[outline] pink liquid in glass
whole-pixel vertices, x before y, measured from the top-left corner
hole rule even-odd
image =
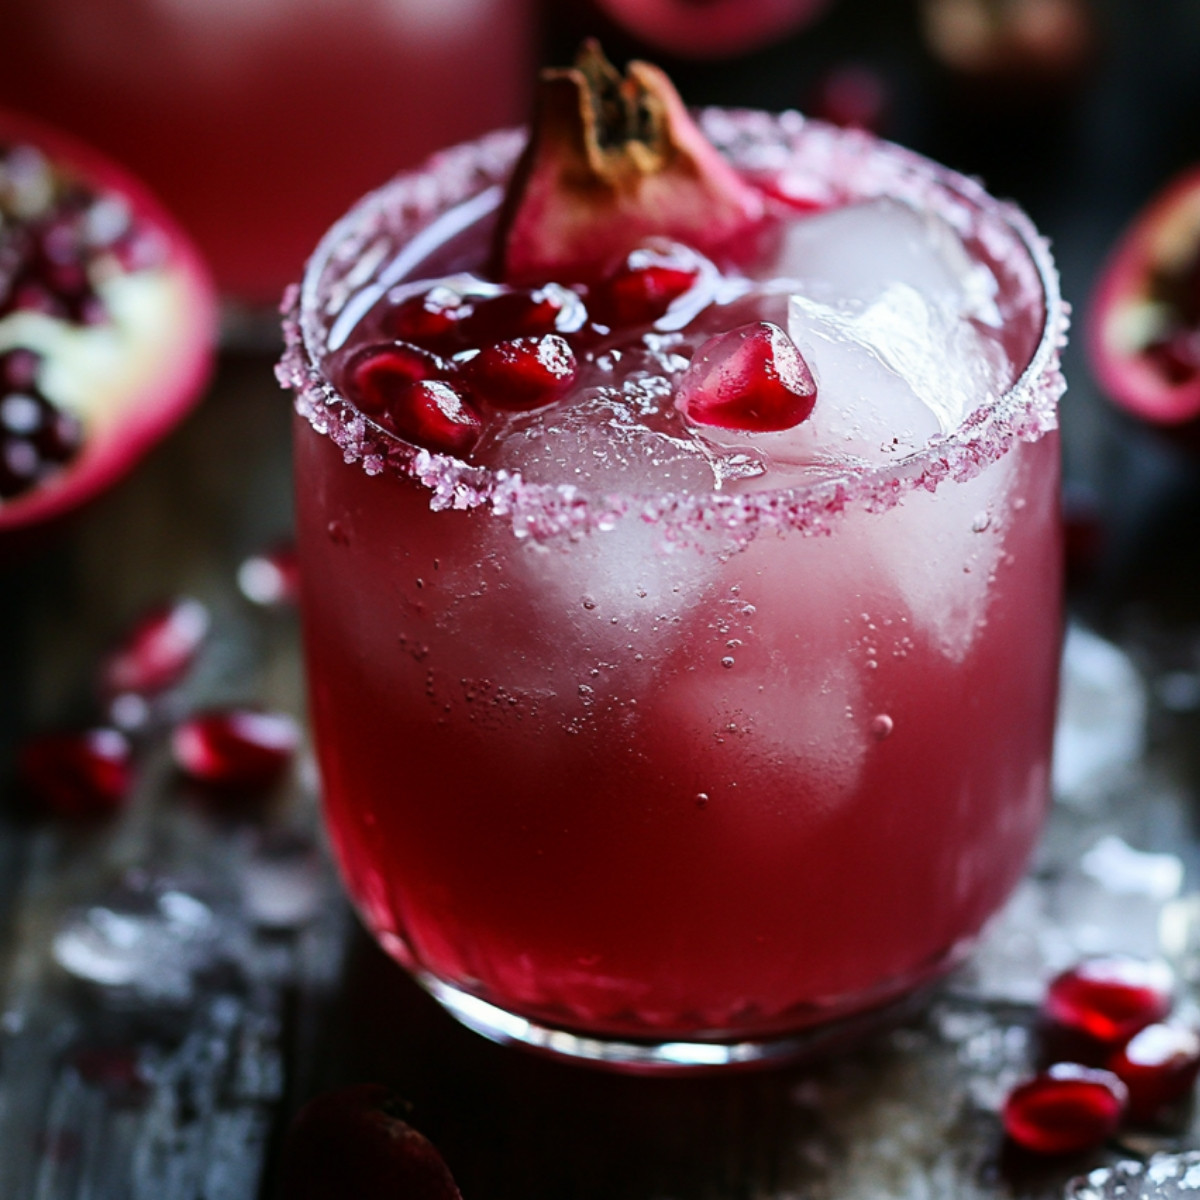
[[[682,331],[640,330],[617,338],[625,356],[615,367],[594,348],[575,394],[538,416],[501,419],[466,463],[407,446],[362,416],[332,388],[353,348],[371,340],[408,281],[478,266],[495,195],[517,146],[505,135],[444,156],[427,175],[376,193],[330,234],[310,266],[282,374],[297,390],[297,494],[311,704],[330,826],[350,893],[379,941],[462,1019],[489,1034],[577,1056],[639,1067],[741,1061],[793,1050],[811,1033],[885,1004],[956,964],[1019,879],[1045,814],[1061,614],[1056,403],[1062,315],[1050,259],[1025,219],[968,182],[905,152],[791,117],[709,114],[709,135],[769,190],[819,200],[828,213],[783,208],[776,234],[750,256],[753,285],[684,319]],[[996,394],[977,396],[940,432],[923,403],[893,413],[891,400],[846,417],[835,376],[873,388],[879,356],[852,344],[841,367],[826,355],[829,311],[857,323],[894,310],[831,295],[820,278],[772,290],[781,255],[818,254],[848,232],[836,223],[796,251],[788,230],[860,213],[935,228],[967,291],[988,280],[991,290],[951,336],[1005,361]],[[819,378],[817,407],[797,433],[757,435],[690,429],[652,378],[675,379],[708,333],[749,316],[785,322]],[[467,228],[419,253],[401,249],[442,212]],[[934,408],[975,370],[934,353],[944,377]],[[641,420],[664,435],[658,442],[621,429]],[[747,267],[718,264],[718,292]],[[808,311],[802,291],[831,307]]]
[[[529,0],[228,0],[192,3],[175,0],[6,0],[0,3],[0,103],[44,118],[104,149],[144,179],[197,239],[225,292],[247,302],[273,304],[323,230],[356,197],[402,166],[413,166],[437,148],[525,115],[532,62],[532,9]]]

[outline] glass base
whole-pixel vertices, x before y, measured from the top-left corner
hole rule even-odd
[[[520,1045],[547,1056],[628,1074],[696,1073],[734,1068],[754,1068],[814,1059],[842,1050],[887,1026],[901,1022],[926,1004],[932,983],[875,1007],[797,1031],[752,1041],[633,1041],[579,1033],[535,1022],[480,999],[419,970],[414,977],[459,1023],[494,1042]]]

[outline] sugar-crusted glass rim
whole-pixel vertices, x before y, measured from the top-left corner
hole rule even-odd
[[[507,471],[484,468],[407,444],[359,413],[322,372],[322,359],[330,332],[364,290],[380,292],[395,281],[402,252],[436,216],[475,197],[488,204],[503,184],[525,140],[523,130],[504,130],[443,152],[364,197],[327,232],[309,261],[301,285],[289,288],[284,300],[286,350],[276,372],[281,384],[294,390],[296,410],[342,450],[345,460],[374,475],[388,472],[416,480],[429,489],[433,509],[486,507],[511,520],[517,536],[542,539],[601,531],[630,516],[662,524],[666,535],[686,537],[690,530],[725,530],[740,539],[764,527],[826,533],[848,507],[884,512],[914,489],[935,490],[946,480],[969,480],[1020,441],[1034,441],[1057,426],[1057,403],[1066,388],[1059,361],[1069,318],[1048,244],[1018,206],[992,198],[980,184],[910,151],[861,132],[838,129],[797,114],[710,109],[697,114],[708,137],[741,169],[795,195],[833,204],[887,195],[942,215],[996,271],[1009,295],[1013,319],[1028,326],[1029,359],[1012,386],[980,404],[959,427],[896,462],[861,468],[797,486],[734,494],[721,492],[648,494],[590,491],[571,484],[536,484]]]

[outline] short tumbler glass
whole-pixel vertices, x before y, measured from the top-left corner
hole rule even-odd
[[[1061,624],[1058,403],[1065,315],[1048,249],[1024,216],[968,180],[897,147],[785,114],[706,112],[707,133],[738,165],[787,173],[789,185],[858,199],[886,194],[943,215],[997,278],[1017,380],[950,434],[902,460],[793,488],[747,494],[631,495],[529,483],[410,447],[360,415],[330,382],[329,350],[366,295],[381,293],[403,268],[404,249],[443,212],[473,198],[492,205],[522,142],[511,130],[450,151],[365,198],[322,241],[291,299],[281,377],[294,390],[298,533],[311,712],[327,819],[348,892],[377,940],[459,1019],[489,1036],[629,1070],[709,1067],[795,1055],[851,1031],[957,964],[1019,879],[1046,813]]]

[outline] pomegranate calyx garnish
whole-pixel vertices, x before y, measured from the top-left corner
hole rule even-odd
[[[623,77],[604,56],[596,41],[585,42],[573,67],[545,70],[540,77],[530,139],[515,168],[501,213],[494,252],[494,274],[505,282],[588,281],[652,235],[673,237],[706,251],[725,244],[762,219],[763,195],[741,178],[704,137],[664,72],[648,63],[634,61]]]
[[[759,321],[740,326],[710,338],[699,349],[679,382],[675,405],[692,423],[748,432],[777,432],[792,428],[811,415],[817,395],[816,383],[806,362],[784,330],[771,322]]]

